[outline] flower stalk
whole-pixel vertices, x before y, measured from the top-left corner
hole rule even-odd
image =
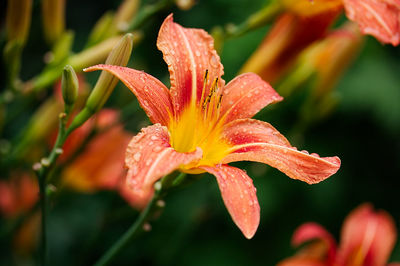
[[[282,4],[278,1],[272,1],[270,3],[259,11],[253,14],[246,20],[242,23],[238,25],[227,25],[226,30],[226,39],[239,37],[249,32],[265,25],[273,20],[282,10]]]
[[[49,173],[53,167],[59,155],[63,152],[62,148],[66,140],[71,133],[85,122],[99,110],[101,109],[116,85],[118,79],[106,72],[101,75],[84,108],[74,119],[68,129],[66,125],[72,106],[75,101],[78,91],[78,84],[76,76],[71,66],[64,67],[62,90],[66,112],[59,115],[59,130],[56,141],[49,156],[42,159],[40,163],[34,165],[34,169],[37,173],[40,192],[40,203],[42,212],[41,253],[41,265],[46,265],[47,257],[46,231],[47,209],[47,201],[46,186]],[[125,66],[128,62],[133,46],[131,34],[126,34],[114,48],[109,55],[106,61],[110,64]]]
[[[104,266],[109,264],[130,242],[130,241],[142,231],[145,230],[144,227],[151,217],[154,212],[159,209],[164,207],[164,205],[158,203],[166,194],[170,188],[178,186],[181,182],[186,176],[186,173],[181,173],[176,177],[169,175],[165,176],[163,179],[154,184],[154,188],[155,192],[151,200],[146,207],[141,213],[137,219],[125,233],[119,239],[95,264],[95,266]]]

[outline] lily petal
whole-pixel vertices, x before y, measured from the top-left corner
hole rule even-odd
[[[325,262],[321,262],[315,259],[309,258],[305,258],[300,256],[297,256],[293,257],[286,259],[278,264],[276,265],[279,266],[326,266],[326,264]]]
[[[144,209],[151,199],[154,193],[154,189],[152,188],[147,191],[147,193],[143,193],[143,191],[138,191],[133,189],[125,182],[121,182],[120,186],[118,188],[120,195],[129,203],[131,207],[141,210]]]
[[[299,151],[294,147],[291,146],[284,136],[269,124],[265,122],[251,119],[240,119],[232,122],[226,125],[222,134],[222,138],[232,146],[231,151],[221,162],[226,163],[245,160],[265,163],[280,170],[291,178],[300,180],[310,184],[319,183],[335,173],[336,173],[340,166],[340,159],[337,157],[320,157],[315,153],[310,154],[305,151]]]
[[[341,237],[341,243],[339,248],[338,255],[340,265],[385,265],[390,255],[396,241],[396,231],[394,221],[390,215],[383,211],[374,211],[370,204],[363,204],[351,213],[345,221],[343,227]]]
[[[90,192],[102,189],[115,189],[120,179],[125,173],[124,165],[123,163],[125,156],[125,150],[132,136],[131,134],[124,131],[122,125],[119,125],[99,134],[90,141],[85,149],[71,164],[62,174],[63,184],[76,190],[84,192]]]
[[[343,0],[347,17],[351,20],[357,22],[360,28],[363,33],[372,35],[380,41],[384,43],[390,43],[395,46],[399,45],[400,41],[400,0]]]
[[[292,245],[296,247],[308,241],[313,240],[319,240],[323,241],[325,247],[326,255],[328,261],[333,262],[335,258],[336,252],[336,243],[332,235],[321,226],[315,223],[307,223],[300,226],[295,232],[292,239]]]
[[[203,89],[205,72],[208,70],[208,80],[206,88],[209,88],[214,80],[223,75],[223,68],[218,55],[214,49],[214,42],[211,36],[203,30],[199,29],[184,28],[178,24],[173,22],[173,17],[171,13],[164,21],[160,29],[157,41],[157,47],[164,54],[164,59],[168,65],[171,83],[171,97],[176,113],[179,114],[188,103],[193,99],[197,103],[200,101]],[[222,88],[224,84],[223,80],[219,78],[219,87]]]
[[[266,106],[271,103],[279,102],[283,99],[268,83],[264,81],[257,75],[253,73],[246,73],[238,76],[228,83],[224,89],[221,105],[221,114],[225,115],[225,122],[227,123],[236,119],[243,118],[249,118],[253,116]]]
[[[256,190],[250,177],[241,169],[225,165],[220,165],[213,167],[203,166],[201,168],[212,174],[216,177],[224,203],[233,220],[242,232],[245,237],[249,239],[253,237],[258,227],[260,219],[260,208],[256,194]]]
[[[158,124],[156,124],[145,128],[137,135],[133,137],[126,152],[125,165],[129,168],[127,178],[128,185],[129,185],[138,192],[142,191],[145,195],[153,184],[159,179],[177,169],[182,165],[185,165],[198,160],[202,158],[202,152],[199,148],[193,152],[181,153],[174,150],[171,146],[167,128]]]
[[[173,110],[168,89],[163,83],[154,77],[141,71],[139,71],[125,67],[106,65],[96,65],[85,69],[86,72],[98,70],[104,70],[109,72],[117,77],[134,93],[145,112],[153,123],[159,123],[163,125],[168,125],[170,119],[173,115]]]

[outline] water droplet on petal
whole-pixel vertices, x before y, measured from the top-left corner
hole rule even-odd
[[[153,149],[154,152],[158,152],[161,151],[162,147],[160,146],[155,146]]]
[[[139,161],[141,157],[141,152],[138,152],[133,155],[133,159],[136,161]]]
[[[210,65],[215,68],[218,68],[219,64],[219,60],[215,54],[213,54],[210,59]]]
[[[137,175],[138,173],[138,168],[136,164],[135,164],[131,166],[130,169],[133,176]]]

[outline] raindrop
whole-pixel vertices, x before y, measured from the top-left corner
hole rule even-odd
[[[134,176],[138,174],[138,168],[136,164],[135,164],[130,167],[130,169],[133,176],[134,174]]]
[[[216,55],[214,54],[213,54],[210,59],[210,62],[211,66],[215,67],[213,68],[218,68],[219,62],[219,61]]]
[[[140,79],[144,84],[146,80],[146,75],[143,73],[141,73],[140,75]]]
[[[153,135],[149,138],[154,141],[158,139],[158,137],[154,135]]]
[[[152,149],[154,150],[152,151],[157,152],[161,151],[162,147],[161,146],[157,146]]]
[[[138,152],[133,155],[133,159],[136,161],[139,161],[141,157],[141,153],[139,152]]]

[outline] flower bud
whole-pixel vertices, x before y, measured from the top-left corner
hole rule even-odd
[[[52,59],[49,63],[56,65],[62,64],[61,63],[61,62],[67,59],[70,54],[74,39],[74,32],[72,31],[65,31],[58,39],[54,44],[52,50],[51,55],[52,53]]]
[[[70,106],[71,107],[75,102],[78,96],[78,94],[79,84],[78,79],[74,70],[70,65],[66,65],[63,71],[61,84],[63,99],[66,106]]]
[[[119,80],[113,75],[104,71],[103,70],[94,88],[87,101],[86,106],[96,112],[102,107],[110,95]],[[126,34],[113,49],[106,60],[105,64],[122,66],[126,66],[129,60],[132,51],[133,41],[133,34]]]
[[[191,9],[192,7],[195,3],[195,1],[193,0],[175,0],[175,4],[176,4],[178,8],[185,11]]]
[[[116,28],[115,27],[116,32],[114,33],[126,31],[128,28],[129,24],[132,19],[136,14],[140,5],[140,1],[138,0],[124,0],[119,7],[115,15],[114,19],[113,24]]]
[[[109,73],[102,71],[100,76],[93,90],[89,96],[84,108],[75,118],[68,129],[69,133],[70,132],[81,125],[95,113],[101,109],[109,97],[118,82],[118,78]],[[133,43],[133,35],[129,33],[124,36],[112,50],[109,55],[105,63],[111,65],[126,66],[129,60],[132,51]]]
[[[122,36],[115,36],[103,41],[100,43],[83,51],[83,52],[71,56],[69,60],[69,64],[77,71],[81,71],[83,68],[103,62],[107,57],[107,56],[115,46],[118,46],[118,43]],[[132,40],[132,44],[137,44],[141,40],[142,36],[141,32],[137,32],[129,35],[131,40]]]
[[[115,15],[112,11],[107,12],[98,20],[89,37],[86,47],[90,47],[116,35],[127,30],[128,30],[129,24],[134,16],[136,15],[140,2],[139,0],[126,0],[121,3]]]
[[[24,44],[27,38],[29,31],[31,19],[32,0],[9,0],[8,2],[6,18],[6,25],[7,37],[10,42],[15,40],[23,44]]]
[[[300,55],[295,66],[284,81],[281,84],[278,89],[279,93],[285,96],[290,95],[293,91],[306,84],[310,89],[307,101],[302,108],[301,115],[304,120],[310,121],[321,118],[331,112],[338,102],[338,96],[333,89],[341,77],[343,73],[353,61],[360,51],[363,41],[363,37],[355,23],[348,22],[342,27],[332,32],[324,39],[312,45],[304,51]]]
[[[7,86],[11,88],[15,88],[15,81],[17,80],[19,73],[21,65],[21,57],[22,47],[23,49],[22,43],[17,40],[12,40],[14,41],[9,41],[6,45],[3,52],[3,56],[6,68],[7,78]]]
[[[42,0],[42,14],[43,28],[46,41],[50,44],[54,44],[60,37],[64,31],[65,27],[65,0]]]

